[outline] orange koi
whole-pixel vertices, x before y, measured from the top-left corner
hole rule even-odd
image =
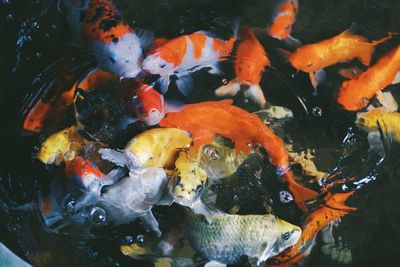
[[[273,133],[271,129],[260,120],[258,116],[250,113],[238,107],[232,106],[232,100],[223,100],[184,105],[180,112],[170,112],[164,119],[160,121],[159,125],[163,127],[173,127],[188,131],[192,136],[195,148],[212,142],[216,134],[229,138],[235,143],[235,151],[249,153],[252,146],[261,145],[268,153],[271,161],[277,168],[280,173],[288,184],[289,189],[292,193],[297,204],[302,210],[307,210],[304,201],[316,197],[317,193],[296,183],[293,177],[293,173],[289,170],[288,155],[281,138]]]
[[[295,246],[274,258],[278,262],[275,264],[268,264],[265,266],[275,266],[284,267],[291,266],[306,257],[309,253],[317,234],[331,223],[348,214],[349,213],[357,210],[356,208],[347,206],[345,204],[346,200],[354,193],[354,191],[347,193],[337,193],[335,194],[329,193],[323,198],[324,203],[321,207],[315,210],[306,217],[302,227],[302,234],[299,240]]]
[[[189,74],[203,68],[210,68],[210,73],[219,73],[218,62],[225,59],[230,56],[235,40],[233,37],[227,41],[212,37],[201,31],[187,35],[183,35],[168,41],[152,51],[143,61],[143,70],[152,74],[156,74],[161,76],[160,81],[162,94],[167,92],[171,74],[178,76],[177,84],[182,93],[186,95],[189,94],[191,85],[188,75]]]
[[[292,37],[291,36],[292,27],[295,22],[299,6],[298,0],[282,0],[277,6],[274,11],[271,22],[267,28],[268,34],[272,37],[280,40],[291,39],[296,43],[299,44],[299,41]]]
[[[51,82],[47,91],[43,97],[39,99],[26,116],[23,125],[23,129],[30,132],[37,133],[42,133],[47,125],[51,124],[51,119],[61,115],[67,108],[73,104],[75,90],[77,86],[81,89],[86,91],[94,88],[104,83],[117,78],[117,77],[110,73],[100,69],[96,69],[91,71],[80,81],[73,83],[70,77],[64,77],[60,80],[56,79]],[[66,87],[60,82],[65,82],[66,85],[70,85],[70,87]]]
[[[94,182],[103,180],[104,176],[105,176],[94,163],[87,159],[83,159],[82,157],[75,157],[73,160],[65,162],[65,173],[67,178],[71,178],[78,182],[81,188],[89,188]]]
[[[391,84],[400,82],[400,75],[398,74],[400,70],[400,46],[397,46],[387,54],[381,57],[376,64],[366,70],[357,77],[343,82],[339,91],[337,99],[338,103],[342,105],[345,110],[355,111],[364,108],[368,105],[371,98],[383,89]]]
[[[266,100],[262,90],[259,84],[266,66],[271,66],[271,63],[266,52],[265,52],[264,48],[257,39],[253,32],[248,28],[246,28],[244,40],[239,45],[236,52],[236,58],[234,62],[235,66],[235,71],[236,77],[227,84],[220,87],[215,91],[217,96],[223,96],[227,95],[234,96],[239,92],[242,86],[249,87],[244,90],[244,95],[249,98],[263,108],[266,106]]]
[[[356,58],[365,66],[369,66],[371,61],[371,57],[377,45],[391,38],[393,34],[391,33],[386,37],[376,41],[370,42],[364,37],[353,33],[350,28],[340,34],[331,38],[315,43],[302,46],[297,49],[290,55],[289,60],[292,66],[296,69],[304,72],[309,73],[312,84],[316,88],[318,84],[323,81],[325,74],[323,68],[336,64],[336,63],[347,62]]]
[[[76,29],[80,29],[80,35],[85,45],[92,50],[97,59],[99,66],[105,70],[109,71],[120,77],[128,77],[133,78],[141,71],[140,62],[142,54],[141,40],[135,32],[126,22],[123,17],[110,0],[84,0],[80,1],[68,0],[63,0],[68,9],[69,20],[72,31]]]

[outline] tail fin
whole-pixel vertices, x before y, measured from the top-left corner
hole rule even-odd
[[[334,193],[336,194],[328,193],[328,194],[324,199],[325,203],[325,207],[326,206],[332,209],[346,211],[355,211],[358,209],[356,208],[347,206],[345,203],[346,201],[355,191],[350,191],[352,192],[342,193]]]
[[[385,37],[379,40],[373,41],[369,43],[365,43],[369,45],[367,45],[360,47],[360,53],[358,57],[357,57],[361,62],[363,65],[368,66],[370,65],[372,55],[375,49],[375,46],[386,41],[386,40],[390,39],[397,33],[393,33],[389,32],[387,37]]]
[[[293,175],[292,172],[288,172],[284,174],[284,178],[285,178],[288,184],[288,187],[290,191],[293,195],[295,201],[299,208],[303,211],[307,211],[307,208],[304,202],[311,199],[318,197],[318,193],[312,190],[307,188],[300,185],[293,179]]]

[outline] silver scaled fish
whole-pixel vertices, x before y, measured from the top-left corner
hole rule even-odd
[[[278,254],[287,248],[295,245],[300,237],[302,232],[300,227],[293,225],[270,214],[264,215],[231,215],[227,214],[215,217],[210,224],[201,216],[189,214],[185,224],[185,234],[193,249],[205,259],[221,264],[234,264],[240,262],[242,256],[246,255],[251,263],[256,259],[258,265],[270,258]]]

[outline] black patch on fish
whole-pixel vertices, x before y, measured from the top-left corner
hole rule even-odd
[[[93,16],[86,21],[90,22],[94,22],[98,20],[102,17],[106,10],[105,8],[101,6],[101,7],[96,8],[96,12],[95,12],[94,16]]]

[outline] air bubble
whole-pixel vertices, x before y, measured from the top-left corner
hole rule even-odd
[[[316,106],[317,107],[313,107],[312,110],[312,114],[316,117],[321,117],[322,115],[322,109],[320,107]]]
[[[105,223],[106,221],[106,214],[105,210],[99,207],[93,207],[90,212],[89,215],[89,221],[94,225],[100,225]]]

